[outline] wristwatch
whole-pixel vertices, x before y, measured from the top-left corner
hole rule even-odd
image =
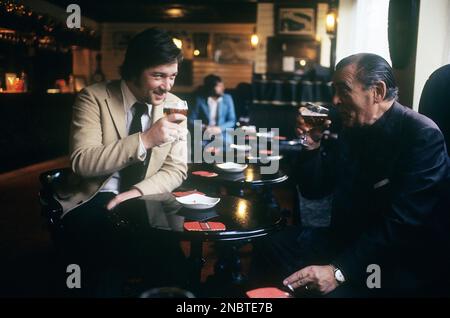
[[[343,284],[346,281],[344,275],[340,269],[335,266],[331,264],[330,265],[334,272],[334,276],[338,284],[339,285]]]

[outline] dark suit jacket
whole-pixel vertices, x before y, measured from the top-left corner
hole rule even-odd
[[[216,125],[220,127],[224,133],[226,128],[234,128],[236,123],[236,118],[234,104],[232,97],[228,94],[224,94],[222,100],[219,104],[217,110]],[[194,125],[194,120],[201,120],[204,125],[209,125],[209,108],[207,102],[207,98],[202,96],[197,96],[195,104],[190,110],[189,116],[188,120],[191,127]]]
[[[332,263],[341,269],[350,283],[365,286],[368,275],[367,266],[371,264],[381,265],[381,286],[392,290],[418,291],[423,286],[434,286],[448,274],[450,242],[449,161],[441,131],[430,119],[396,102],[373,126],[342,130],[338,141],[324,145],[319,150],[302,152],[298,169],[298,176],[301,189],[311,193],[333,193],[333,199],[331,229],[335,245]]]

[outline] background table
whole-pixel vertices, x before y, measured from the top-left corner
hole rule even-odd
[[[213,164],[202,163],[200,164],[192,164],[189,169],[189,179],[197,181],[204,181],[221,185],[237,187],[242,188],[246,187],[250,188],[255,187],[261,187],[281,183],[287,180],[288,176],[280,169],[276,172],[272,174],[265,174],[261,173],[262,165],[258,164],[249,163],[247,168],[243,172],[233,173],[226,172],[218,168]],[[191,174],[197,171],[207,171],[219,174],[215,177],[204,177]]]

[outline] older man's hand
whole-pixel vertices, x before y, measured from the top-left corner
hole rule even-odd
[[[338,286],[338,282],[336,280],[334,276],[334,270],[332,266],[328,265],[324,266],[309,266],[302,269],[294,273],[285,279],[282,283],[286,286],[290,285],[293,289],[301,287],[306,289],[305,290],[318,292],[322,294],[327,294],[334,290]]]

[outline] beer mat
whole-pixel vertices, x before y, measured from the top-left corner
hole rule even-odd
[[[287,140],[287,137],[283,136],[282,136],[274,136],[273,139],[276,140],[284,140],[282,141]]]
[[[271,150],[267,150],[263,149],[259,151],[259,154],[264,155],[272,155],[273,151]]]
[[[250,298],[291,298],[292,296],[287,292],[275,287],[267,287],[263,288],[260,288],[251,290],[246,292],[246,295]]]
[[[200,222],[196,221],[192,222],[185,222],[184,225],[184,229],[188,231],[224,231],[226,228],[224,224],[220,222]]]
[[[214,177],[218,176],[218,174],[213,172],[205,171],[196,171],[192,172],[192,175],[195,175],[205,177]]]
[[[192,190],[188,191],[182,191],[172,192],[172,196],[173,195],[176,197],[181,197],[186,196],[192,194],[196,194],[205,195],[205,194],[199,191],[195,190]]]

